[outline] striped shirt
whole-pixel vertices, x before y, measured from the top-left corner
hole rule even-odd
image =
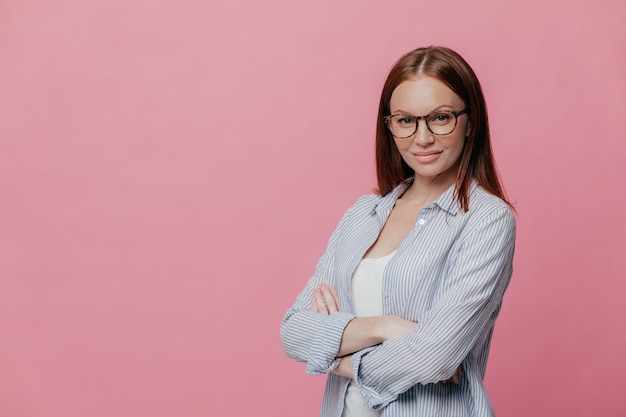
[[[418,328],[406,336],[388,340],[381,344],[358,351],[352,357],[353,378],[369,406],[382,411],[381,417],[479,417],[495,415],[483,383],[492,332],[511,276],[515,236],[515,219],[509,207],[500,199],[473,185],[471,189],[469,210],[465,213],[457,204],[452,186],[439,199],[423,208],[419,214],[413,229],[401,244],[385,268],[383,278],[383,313],[418,322]],[[320,417],[336,417],[341,416],[348,379],[331,373],[340,361],[336,357],[344,328],[355,316],[350,286],[352,274],[367,250],[376,240],[397,199],[409,185],[401,184],[386,196],[368,195],[362,197],[344,214],[312,276],[292,307],[285,315],[281,327],[281,337],[286,356],[305,363],[308,375],[328,374]],[[313,312],[310,308],[314,290],[322,282],[336,286],[342,311],[328,315]],[[438,383],[453,376],[460,363],[464,371],[460,384]]]

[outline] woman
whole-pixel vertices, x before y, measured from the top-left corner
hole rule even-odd
[[[454,51],[441,47],[418,48],[402,57],[390,71],[382,91],[376,135],[378,194],[362,196],[343,216],[309,282],[283,320],[280,333],[287,356],[307,364],[307,374],[328,374],[321,417],[384,416],[494,416],[483,382],[492,333],[511,274],[515,235],[515,218],[502,190],[492,156],[486,107],[478,79],[466,61]]]

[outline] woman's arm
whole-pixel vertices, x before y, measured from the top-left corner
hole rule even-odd
[[[353,380],[351,361],[352,353],[378,344],[391,338],[405,336],[418,327],[417,323],[394,316],[378,316],[372,317],[356,318],[349,322],[344,331],[338,356],[341,357],[338,366],[331,372]],[[316,312],[328,315],[340,311],[339,298],[335,287],[322,283],[319,288],[314,290],[314,299],[311,305],[311,309]],[[443,383],[451,382],[458,384],[463,373],[462,366],[459,366],[454,375]]]
[[[390,339],[407,335],[417,328],[418,324],[414,322],[395,316],[387,315],[382,316],[360,317],[353,318],[345,327],[342,336],[340,345],[336,357],[341,357],[369,347],[374,346]],[[335,287],[323,283],[313,291],[314,298],[311,304],[311,309],[318,313],[329,315],[340,311],[339,298]]]
[[[320,314],[312,309],[311,304],[314,299],[314,292],[323,282],[331,285],[335,284],[337,273],[335,269],[338,246],[345,243],[346,236],[354,237],[352,231],[356,228],[363,227],[363,221],[371,217],[373,204],[380,198],[374,195],[361,197],[344,215],[331,236],[326,250],[318,262],[314,273],[303,290],[298,296],[295,303],[286,313],[281,324],[280,333],[282,345],[286,355],[290,358],[307,364],[306,373],[313,375],[323,374],[331,372],[338,364],[337,354],[339,351],[343,333],[347,324],[355,318],[355,314],[339,311],[332,314]]]

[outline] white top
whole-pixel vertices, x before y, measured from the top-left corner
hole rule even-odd
[[[352,292],[355,311],[356,315],[360,317],[382,315],[382,284],[383,272],[385,267],[395,252],[395,251],[384,257],[380,258],[366,258],[362,259],[353,274],[352,279]],[[380,417],[380,411],[371,409],[365,401],[360,393],[356,384],[352,381],[348,386],[346,393],[344,409],[343,408],[342,417]]]

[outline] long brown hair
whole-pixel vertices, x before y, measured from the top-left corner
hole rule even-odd
[[[411,77],[420,74],[431,76],[442,81],[460,97],[469,109],[469,134],[466,139],[457,172],[455,186],[455,197],[465,212],[469,207],[469,191],[472,180],[476,180],[478,184],[488,192],[500,198],[512,207],[505,194],[494,162],[491,146],[486,105],[480,84],[474,72],[467,62],[456,52],[448,48],[437,46],[415,49],[401,57],[392,68],[383,87],[379,107],[376,135],[376,156],[378,187],[378,193],[384,196],[400,183],[409,181],[415,173],[404,161],[398,151],[393,138],[386,126],[384,118],[390,114],[390,99],[397,86]]]

